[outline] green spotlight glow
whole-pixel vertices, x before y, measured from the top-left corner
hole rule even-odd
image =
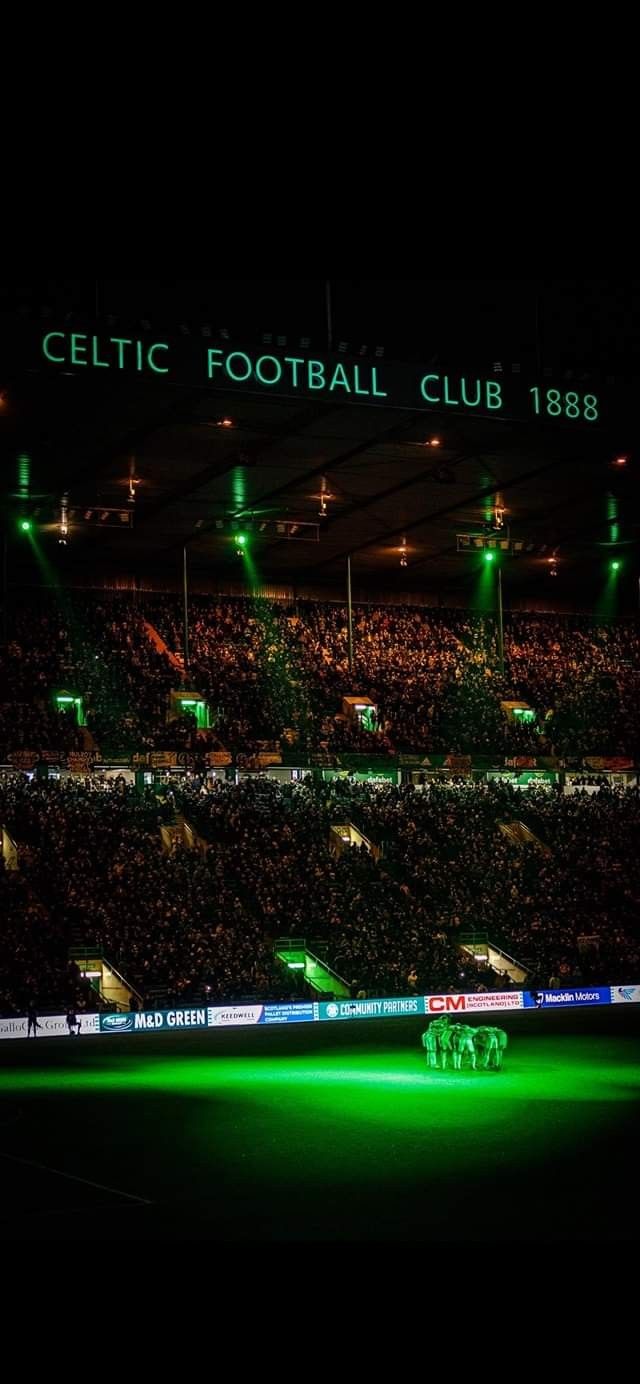
[[[616,612],[620,596],[620,586],[622,562],[618,558],[608,559],[603,572],[603,586],[596,603],[596,613],[607,618],[613,616]]]
[[[32,527],[31,520],[25,518],[20,521],[20,527],[21,531],[25,532],[30,532]]]
[[[494,552],[490,551],[485,551],[484,556],[484,560],[489,563],[493,562],[495,558]]]
[[[243,533],[239,533],[236,538],[237,545],[241,547],[245,547],[248,540],[247,535]]]
[[[543,1241],[549,1227],[567,1243],[585,1236],[585,1206],[594,1227],[622,1225],[629,1236],[635,1231],[632,1148],[640,1066],[636,1036],[574,1036],[524,1030],[514,1014],[512,1037],[502,1073],[429,1071],[412,1020],[393,1044],[381,1036],[353,1043],[349,1023],[323,1026],[334,1036],[310,1052],[301,1044],[263,1044],[256,1059],[256,1030],[201,1031],[196,1050],[179,1033],[109,1038],[119,1052],[106,1051],[106,1039],[89,1039],[80,1057],[71,1044],[18,1053],[0,1063],[0,1099],[12,1110],[27,1110],[38,1130],[38,1159],[55,1169],[62,1127],[69,1145],[83,1154],[77,1165],[83,1177],[113,1186],[114,1163],[121,1159],[127,1187],[148,1199],[162,1186],[161,1226],[174,1225],[178,1233],[248,1241],[268,1213],[270,1233],[298,1243],[302,1227],[317,1240],[364,1242],[403,1235],[413,1242],[485,1241],[496,1235],[496,1167],[506,1142],[508,1189],[540,1209],[539,1238]],[[30,1232],[48,1226],[71,1201],[63,1179],[21,1166],[14,1225],[24,1227],[26,1197]],[[100,1233],[99,1194],[94,1192],[81,1216]],[[123,1150],[122,1123],[135,1109],[136,1146]],[[97,1129],[99,1137],[87,1141],[87,1127]],[[157,1138],[159,1111],[163,1118],[163,1138]],[[144,1168],[135,1154],[145,1148]],[[23,1050],[27,1042],[4,1045]]]

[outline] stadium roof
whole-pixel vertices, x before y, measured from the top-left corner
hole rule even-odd
[[[342,580],[346,556],[351,553],[354,579],[447,591],[459,587],[476,556],[459,553],[459,536],[487,536],[498,520],[516,552],[509,558],[510,581],[530,587],[556,557],[559,572],[584,573],[598,556],[620,558],[630,569],[637,561],[639,482],[630,391],[592,427],[505,410],[500,415],[443,405],[443,377],[449,368],[450,392],[459,391],[459,372],[433,357],[425,365],[441,407],[388,390],[389,400],[354,402],[353,390],[338,388],[333,396],[255,388],[254,379],[228,387],[220,371],[211,382],[188,370],[177,380],[149,372],[70,368],[67,339],[73,329],[90,341],[93,327],[55,320],[21,325],[21,335],[57,329],[58,368],[50,370],[30,356],[4,366],[0,387],[6,389],[0,419],[5,505],[10,513],[28,513],[54,545],[59,535],[62,495],[68,496],[69,545],[61,556],[67,565],[158,571],[177,562],[186,543],[193,567],[231,581],[243,579],[236,534],[246,531],[259,578],[302,586]],[[500,360],[466,371],[467,380],[515,381],[521,399],[539,379],[543,395],[552,379],[510,351]],[[554,373],[562,391],[620,399],[610,380],[583,367]],[[354,356],[351,344],[343,356],[347,372],[358,361],[362,386],[376,367],[380,383],[388,366],[382,347]],[[287,351],[309,356],[308,346],[270,336],[252,349],[271,357]],[[191,334],[220,357],[232,348],[226,330]]]

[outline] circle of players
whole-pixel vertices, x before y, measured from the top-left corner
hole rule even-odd
[[[501,1070],[508,1039],[506,1031],[490,1025],[474,1028],[467,1024],[452,1022],[447,1015],[432,1021],[422,1035],[421,1042],[426,1052],[429,1068],[438,1068],[441,1064],[443,1071],[447,1068],[449,1056],[454,1070],[461,1070],[466,1055],[470,1069]]]

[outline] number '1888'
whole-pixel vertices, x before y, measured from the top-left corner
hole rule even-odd
[[[533,387],[529,391],[533,398],[534,412],[539,415],[544,414],[550,417],[561,416],[570,419],[583,419],[587,421],[594,421],[598,419],[598,397],[590,393],[583,395],[573,391],[562,393],[553,387],[542,392],[539,387]]]

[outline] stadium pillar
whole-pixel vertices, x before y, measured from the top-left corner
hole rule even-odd
[[[184,670],[186,675],[189,662],[189,638],[188,615],[188,595],[187,572],[187,549],[185,544],[183,551],[183,648]]]
[[[504,644],[503,621],[502,577],[502,571],[500,565],[498,568],[498,638],[499,668],[501,675],[504,675]]]
[[[350,555],[347,558],[347,594],[348,616],[348,637],[349,665],[350,673],[353,673],[353,638],[352,615],[351,571],[351,560]]]

